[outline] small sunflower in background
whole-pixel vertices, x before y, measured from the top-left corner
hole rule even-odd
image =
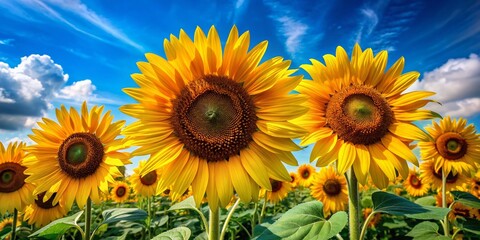
[[[135,99],[137,103],[124,105],[119,110],[139,120],[124,128],[123,132],[132,146],[140,146],[131,154],[136,155],[151,155],[141,175],[162,167],[162,180],[158,191],[171,187],[172,192],[182,193],[191,185],[195,200],[198,207],[206,193],[210,209],[224,208],[230,201],[235,191],[243,202],[257,201],[260,186],[270,190],[269,177],[289,181],[290,177],[283,163],[296,166],[298,163],[291,152],[302,149],[291,140],[302,136],[306,133],[304,129],[289,121],[305,113],[308,109],[300,105],[306,98],[289,93],[301,82],[302,76],[290,76],[296,71],[289,69],[291,62],[278,57],[261,61],[269,44],[264,41],[250,49],[250,33],[246,32],[240,35],[236,26],[232,28],[223,48],[216,28],[212,26],[207,35],[198,27],[195,31],[193,40],[181,29],[178,37],[170,34],[170,39],[164,41],[165,58],[150,53],[146,54],[147,62],[137,63],[142,74],[133,74],[132,77],[139,87],[122,90]]]
[[[478,170],[477,169],[477,173],[471,178],[470,183],[466,183],[469,185],[469,192],[478,198],[480,198],[480,171]]]
[[[432,141],[422,141],[418,143],[420,150],[421,157],[425,160],[433,160],[434,169],[437,173],[442,169],[447,173],[451,172],[470,175],[472,172],[476,172],[478,163],[480,165],[480,135],[476,133],[475,125],[471,124],[467,125],[467,120],[462,118],[456,119],[452,119],[448,116],[438,122],[432,122],[432,125],[425,128],[432,138]]]
[[[63,217],[67,215],[68,211],[65,202],[64,197],[59,198],[59,200],[55,203],[52,202],[56,196],[55,192],[51,197],[44,201],[45,192],[44,192],[37,195],[35,201],[30,205],[26,207],[25,212],[24,218],[28,223],[30,225],[34,225],[38,228],[46,225],[51,222],[55,220]]]
[[[110,195],[113,200],[118,203],[122,203],[126,202],[129,198],[130,194],[130,188],[126,182],[120,181],[118,181],[112,184],[113,187],[111,191]]]
[[[316,172],[316,171],[315,167],[314,167],[309,164],[303,164],[299,166],[297,170],[298,178],[298,185],[306,187],[309,187],[311,184],[313,180],[313,176]]]
[[[405,179],[408,175],[408,161],[418,166],[418,160],[411,150],[409,144],[412,140],[427,139],[428,135],[412,123],[413,121],[431,119],[438,114],[421,108],[431,101],[425,98],[432,96],[433,92],[421,91],[402,93],[417,80],[420,74],[416,72],[402,73],[404,66],[404,57],[400,58],[387,71],[387,51],[382,51],[375,56],[370,48],[363,51],[356,43],[350,60],[344,49],[339,46],[336,50],[336,56],[330,54],[324,55],[325,65],[315,59],[311,59],[312,65],[305,64],[300,67],[310,74],[311,80],[304,79],[296,89],[302,96],[306,96],[308,100],[306,105],[310,111],[293,122],[307,129],[308,133],[299,144],[303,146],[315,143],[310,156],[310,162],[317,160],[316,166],[321,167],[326,166],[335,161],[339,173],[343,175],[351,166],[360,183],[365,184],[368,175],[372,175],[373,183],[380,189],[387,187],[389,180],[394,180],[398,171]]]
[[[420,167],[420,177],[425,184],[429,184],[432,189],[436,190],[440,190],[442,187],[442,168],[437,171],[435,169],[433,160],[429,160],[427,161],[423,161]],[[456,173],[451,171],[447,173],[446,182],[446,191],[454,190],[461,186],[469,180],[464,174]]]
[[[279,202],[285,198],[292,189],[292,186],[290,182],[284,181],[280,181],[272,179],[270,179],[272,189],[271,191],[264,189],[263,188],[260,194],[262,194],[259,196],[263,197],[266,191],[267,195],[267,200],[272,203],[275,204]]]
[[[295,172],[290,172],[291,181],[290,181],[292,188],[293,188],[297,187],[299,179],[299,177],[297,173]]]
[[[129,177],[129,179],[135,192],[144,197],[151,197],[156,195],[157,188],[159,180],[160,174],[159,176],[160,172],[159,170],[154,170],[149,172],[145,175],[142,177],[140,173],[144,167],[145,163],[145,161],[140,161],[138,167],[134,169],[134,173]]]
[[[409,195],[415,197],[419,197],[425,195],[428,191],[430,187],[429,184],[424,183],[420,177],[420,176],[419,172],[415,169],[410,169],[410,171],[408,177],[403,181],[403,185],[405,189]]]
[[[329,215],[338,211],[345,210],[347,206],[348,202],[348,197],[347,182],[345,176],[337,173],[332,166],[322,168],[319,172],[314,175],[312,183],[310,187],[312,196],[323,203],[323,209],[325,216]]]
[[[9,143],[6,149],[0,141],[0,215],[3,215],[7,211],[12,215],[15,209],[21,211],[34,200],[32,194],[35,187],[30,183],[24,181],[28,176],[23,173],[27,168],[24,163],[25,153],[24,151],[26,144],[21,142]]]
[[[10,227],[10,229],[13,225],[13,217],[6,217],[8,218],[4,218],[1,222],[0,220],[0,232],[2,232],[5,228]],[[22,220],[21,222],[20,218],[17,218],[17,225],[16,225],[17,227],[21,226]]]
[[[104,106],[95,106],[88,111],[87,104],[83,102],[80,115],[72,106],[69,112],[63,105],[55,111],[58,123],[45,117],[38,123],[39,129],[32,129],[33,134],[28,136],[36,143],[28,147],[29,155],[25,158],[25,163],[28,167],[25,173],[31,175],[25,180],[36,185],[34,196],[45,192],[43,201],[47,201],[55,194],[52,204],[56,205],[61,197],[65,197],[65,206],[69,210],[75,200],[81,210],[89,198],[96,204],[100,203],[101,192],[108,193],[108,182],[115,182],[114,178],[123,175],[117,167],[129,163],[130,154],[118,151],[126,148],[123,139],[117,138],[126,121],[112,122],[113,118],[109,110],[103,115]]]

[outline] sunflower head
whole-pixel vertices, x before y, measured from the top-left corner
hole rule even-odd
[[[309,164],[302,164],[302,165],[298,167],[297,171],[298,179],[298,185],[305,186],[303,187],[308,187],[310,186],[312,181],[313,181],[313,175],[315,174],[316,170],[314,167]]]
[[[27,205],[33,201],[33,197],[31,197],[34,187],[31,183],[26,183],[25,179],[29,176],[24,173],[27,167],[24,163],[25,155],[25,143],[17,142],[8,144],[7,149],[0,141],[0,202],[3,202],[0,206],[0,215],[7,211],[11,213],[16,209],[20,211]]]
[[[363,50],[356,44],[350,60],[343,47],[338,47],[335,56],[329,54],[324,56],[325,65],[316,60],[312,59],[312,65],[304,65],[300,66],[311,75],[312,80],[303,80],[296,89],[303,96],[307,96],[308,100],[306,104],[310,112],[293,121],[307,129],[308,133],[299,144],[304,145],[315,143],[311,153],[310,161],[317,160],[317,166],[322,167],[327,165],[336,160],[338,171],[342,174],[352,166],[355,174],[361,183],[365,184],[368,175],[372,175],[373,183],[380,188],[385,188],[389,182],[394,180],[398,171],[405,179],[408,174],[407,160],[418,166],[418,161],[408,145],[413,140],[429,138],[424,132],[410,122],[433,118],[436,114],[427,110],[419,109],[431,101],[424,98],[434,95],[430,92],[418,92],[402,93],[417,80],[419,73],[413,72],[402,74],[404,59],[400,59],[387,71],[387,51],[382,51],[374,57],[372,49]]]
[[[430,187],[428,183],[427,185],[420,177],[420,174],[414,169],[410,169],[410,172],[407,178],[403,183],[403,185],[405,189],[409,195],[415,197],[419,197],[425,195],[428,191]]]
[[[164,43],[166,59],[154,54],[146,54],[148,62],[137,63],[142,73],[131,76],[140,87],[123,89],[139,103],[122,106],[121,111],[139,120],[124,129],[123,133],[127,136],[129,144],[140,146],[132,154],[151,156],[140,173],[142,177],[156,169],[162,169],[162,178],[157,193],[169,188],[172,193],[183,193],[191,185],[198,206],[206,194],[211,208],[228,205],[235,191],[244,202],[257,199],[260,187],[271,190],[270,178],[289,181],[290,177],[282,162],[292,165],[298,164],[290,151],[301,150],[291,139],[305,135],[305,130],[289,121],[307,112],[307,108],[299,105],[305,101],[304,97],[289,94],[301,80],[302,76],[289,76],[295,71],[289,70],[290,62],[277,57],[261,62],[268,44],[264,41],[249,50],[250,34],[246,32],[240,35],[236,27],[232,28],[223,48],[215,27],[211,27],[207,35],[199,28],[196,29],[193,40],[181,29],[179,37],[172,35]]]
[[[64,197],[61,197],[57,203],[52,203],[57,194],[55,192],[49,197],[46,196],[46,192],[43,192],[35,196],[35,201],[30,205],[26,207],[24,217],[28,224],[33,225],[37,227],[41,227],[46,225],[54,220],[64,217],[69,212],[65,205]]]
[[[466,120],[462,118],[456,119],[452,119],[448,116],[447,116],[438,122],[433,122],[432,125],[425,128],[431,136],[431,141],[423,141],[419,143],[421,157],[426,160],[432,159],[435,167],[435,171],[439,171],[440,167],[447,172],[453,171],[470,175],[471,172],[475,172],[480,161],[480,135],[476,134],[476,130],[474,124],[467,125]]]
[[[134,173],[129,177],[129,179],[135,192],[142,196],[146,197],[150,197],[156,195],[156,192],[158,184],[160,177],[160,171],[158,170],[154,170],[149,172],[143,176],[141,176],[140,172],[141,172],[145,165],[145,161],[140,161],[138,167],[134,169]]]
[[[291,181],[290,182],[292,186],[292,188],[294,188],[298,185],[299,177],[297,173],[295,172],[290,172]]]
[[[267,189],[262,189],[261,193],[260,194],[261,198],[266,192],[267,196],[267,200],[272,203],[275,204],[283,200],[288,194],[292,189],[292,184],[289,182],[285,181],[281,181],[273,179],[270,179],[271,185],[271,191],[265,190]]]
[[[319,172],[314,175],[313,181],[310,187],[312,196],[324,204],[323,211],[326,216],[338,211],[345,210],[348,201],[347,188],[347,184],[345,176],[337,174],[333,167],[329,166],[329,167],[322,168]]]
[[[118,203],[122,203],[128,200],[130,196],[130,188],[126,182],[120,181],[118,181],[113,184],[113,187],[110,193],[111,198],[116,202]]]
[[[65,196],[66,208],[70,208],[75,200],[81,209],[89,198],[99,204],[102,193],[108,193],[108,182],[114,182],[114,178],[122,175],[117,167],[129,163],[130,154],[118,152],[127,147],[122,139],[117,138],[125,121],[112,122],[113,118],[109,111],[103,114],[103,106],[95,106],[89,110],[85,101],[82,105],[80,114],[75,108],[71,107],[69,111],[62,105],[56,112],[58,123],[47,118],[43,118],[42,122],[38,122],[40,129],[33,129],[33,134],[28,136],[36,143],[27,149],[30,153],[25,163],[29,168],[24,172],[30,175],[25,181],[36,184],[35,195],[45,192],[45,198],[48,199],[55,194],[52,204],[57,204],[60,198]]]
[[[423,161],[420,167],[420,177],[425,184],[430,184],[431,188],[439,190],[442,188],[442,173],[443,169],[442,168],[437,171],[435,170],[435,166],[433,160]],[[449,191],[454,190],[461,186],[468,181],[467,177],[463,174],[456,172],[452,169],[449,173],[445,173],[446,177],[446,190]]]

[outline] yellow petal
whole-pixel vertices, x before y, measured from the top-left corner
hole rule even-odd
[[[195,177],[192,182],[192,189],[194,197],[196,204],[197,207],[199,207],[205,195],[205,191],[206,191],[209,179],[209,170],[207,161],[202,159],[198,159],[198,157],[194,156],[191,157],[196,159],[199,162],[198,169],[196,173]]]
[[[246,171],[241,163],[240,156],[236,155],[230,157],[227,165],[231,180],[235,190],[243,202],[250,202],[252,195],[250,184],[250,178]]]
[[[339,174],[343,174],[351,167],[355,160],[357,153],[354,145],[348,142],[346,142],[340,147],[338,155],[338,161],[337,170]]]
[[[393,180],[395,179],[396,175],[395,169],[393,165],[387,157],[384,152],[389,150],[384,148],[382,144],[376,143],[374,144],[368,145],[369,150],[371,155],[371,158],[374,160],[376,166],[377,166],[381,169],[388,179]],[[373,162],[370,162],[371,166],[374,164]]]
[[[418,161],[416,157],[407,145],[391,134],[388,133],[380,139],[384,147],[389,150],[393,153],[401,158],[406,160],[418,166]]]
[[[214,163],[216,176],[215,177],[216,187],[219,198],[220,203],[222,208],[225,208],[229,203],[233,195],[233,188],[232,183],[229,172],[228,171],[227,162],[225,161],[218,161]]]
[[[271,191],[271,185],[269,179],[268,172],[267,168],[263,164],[258,155],[252,150],[248,148],[246,148],[240,151],[240,158],[243,166],[250,176],[257,184],[266,189]]]
[[[302,140],[300,143],[301,146],[306,146],[325,138],[332,135],[333,131],[331,128],[321,128],[317,130],[316,131],[309,134],[304,138]]]
[[[357,158],[354,163],[354,170],[357,177],[362,184],[365,184],[368,174],[368,172],[370,168],[370,163],[371,159],[369,150],[367,149],[369,148],[364,145],[358,144],[359,145],[355,145],[355,146],[357,153]]]
[[[389,126],[389,131],[394,134],[398,136],[403,138],[412,140],[429,141],[431,140],[431,137],[419,128],[413,124],[397,122],[398,123],[394,123]]]

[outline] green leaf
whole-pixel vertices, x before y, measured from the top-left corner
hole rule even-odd
[[[288,211],[279,219],[258,235],[255,239],[328,239],[336,235],[343,229],[347,222],[347,215],[344,211],[333,214],[327,221],[323,215],[323,204],[318,201],[310,201],[312,202],[303,203],[296,206]]]
[[[168,209],[170,210],[176,210],[187,209],[198,210],[195,203],[194,198],[195,197],[191,196],[189,197],[183,201],[175,204]]]
[[[418,224],[405,236],[413,237],[413,240],[448,240],[451,238],[442,235],[438,233],[439,227],[436,223],[426,221]]]
[[[45,226],[29,236],[30,237],[40,237],[48,239],[58,239],[68,230],[73,227],[78,227],[77,221],[83,213],[83,211],[82,211],[75,213],[76,214],[64,218],[58,219]]]
[[[102,212],[103,219],[103,222],[99,225],[117,222],[124,220],[127,221],[138,221],[146,219],[147,215],[147,214],[144,210],[136,208],[115,208],[111,209],[108,209]]]
[[[434,206],[436,202],[435,198],[434,197],[434,196],[429,195],[431,196],[428,196],[416,199],[415,202],[417,204],[424,206]]]
[[[202,233],[195,237],[194,240],[208,240],[208,234],[206,232],[202,232]]]
[[[461,229],[464,231],[466,231],[471,232],[475,234],[480,235],[480,221],[476,219],[471,218],[467,218],[461,219],[463,218],[457,218],[457,223],[460,229]]]
[[[162,233],[151,239],[154,240],[188,240],[191,234],[191,230],[189,228],[185,227],[178,227]]]
[[[377,191],[372,194],[372,199],[374,207],[374,212],[380,212],[400,216],[404,216],[407,214],[414,214],[418,213],[427,212],[428,210],[423,207],[404,198],[387,192]]]
[[[403,228],[408,227],[408,224],[404,221],[396,221],[394,222],[386,222],[382,224],[385,227],[390,229]]]
[[[447,214],[448,214],[451,209],[447,208],[443,208],[431,206],[422,206],[429,211],[425,212],[412,214],[405,214],[406,217],[417,219],[426,220],[443,220]]]
[[[454,201],[459,202],[466,206],[474,208],[480,209],[480,199],[479,199],[473,195],[467,192],[457,191],[451,191],[452,196],[453,194],[454,200]]]

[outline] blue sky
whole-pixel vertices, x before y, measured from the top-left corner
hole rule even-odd
[[[129,74],[138,72],[136,62],[145,60],[144,53],[151,52],[164,56],[162,40],[171,34],[178,35],[180,28],[192,35],[197,25],[207,31],[211,25],[215,25],[224,43],[232,25],[236,24],[240,31],[250,30],[252,45],[268,39],[270,45],[263,60],[279,55],[292,60],[295,68],[313,58],[320,60],[324,54],[334,54],[336,46],[342,45],[349,53],[357,41],[363,48],[372,47],[375,53],[381,50],[389,50],[389,65],[403,55],[406,59],[405,71],[417,71],[421,73],[420,79],[410,90],[422,89],[436,91],[436,98],[444,105],[431,107],[443,115],[467,118],[469,122],[480,126],[480,2],[474,0],[456,1],[291,1],[275,0],[253,1],[246,0],[226,1],[155,1],[139,0],[135,1],[25,0],[14,1],[0,0],[0,106],[0,140],[4,142],[15,140],[27,140],[32,128],[43,115],[54,119],[53,109],[61,104],[77,106],[85,99],[92,103],[104,105],[115,114],[117,119],[133,120],[117,110],[120,105],[134,101],[120,90],[135,85]],[[300,163],[308,162],[309,148],[297,154]]]

